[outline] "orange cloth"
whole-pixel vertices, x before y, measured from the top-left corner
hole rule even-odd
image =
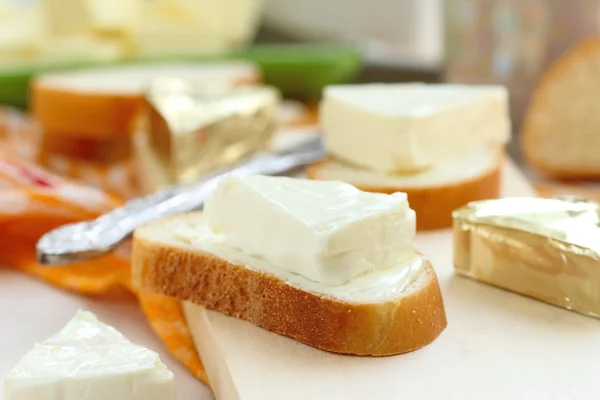
[[[130,264],[126,250],[98,259],[77,264],[48,268],[37,263],[35,257],[35,244],[39,237],[52,228],[68,223],[93,218],[121,204],[121,200],[96,189],[76,183],[48,172],[34,165],[19,160],[11,159],[5,154],[0,161],[0,265],[16,268],[64,289],[85,294],[99,294],[123,287],[135,294],[152,327],[173,354],[201,381],[208,384],[208,379],[196,350],[179,302],[160,296],[134,290],[130,283]]]
[[[93,186],[125,198],[133,198],[137,193],[134,162],[131,157],[125,157],[127,150],[125,144],[119,146],[90,141],[78,141],[74,139],[55,140],[50,142],[42,134],[41,128],[33,121],[19,111],[7,109],[0,109],[0,160],[8,157],[31,162],[43,167],[56,174],[76,179]],[[100,153],[110,153],[117,158],[106,162],[98,160]]]

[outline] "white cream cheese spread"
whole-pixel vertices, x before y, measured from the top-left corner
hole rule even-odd
[[[22,358],[17,365],[4,379],[4,400],[171,400],[175,399],[174,376],[161,361],[158,354],[142,346],[133,344],[114,328],[99,321],[93,313],[80,311],[61,331],[44,342],[37,345]]]
[[[423,170],[436,164],[455,159],[488,146],[504,145],[510,138],[510,122],[508,110],[506,89],[499,86],[477,86],[446,84],[413,84],[400,84],[333,85],[326,88],[320,112],[324,144],[330,154],[348,163],[364,168],[382,172],[406,172]]]

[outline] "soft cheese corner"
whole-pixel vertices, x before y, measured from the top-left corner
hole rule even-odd
[[[115,329],[99,321],[94,314],[81,310],[62,330],[42,343],[38,344],[20,360],[16,367],[5,377],[3,387],[3,400],[104,400],[108,399],[121,400],[171,400],[175,399],[174,377],[155,352],[131,342]]]
[[[314,182],[307,180],[253,176],[241,179],[234,177],[225,180],[207,200],[205,207],[205,219],[222,241],[247,252],[309,279],[331,285],[342,285],[361,274],[390,268],[415,252],[410,242],[415,237],[415,212],[410,209],[405,193],[387,195],[362,192],[352,186],[339,182]],[[271,232],[287,232],[280,235],[272,235]]]
[[[326,88],[320,110],[323,141],[332,159],[310,167],[308,173],[312,179],[343,180],[367,191],[390,193],[397,191],[407,192],[411,207],[416,210],[419,229],[432,229],[452,226],[451,211],[471,201],[498,197],[500,169],[504,153],[504,145],[509,141],[511,128],[506,89],[499,86],[470,86],[466,85],[409,83],[399,84],[335,85]]]

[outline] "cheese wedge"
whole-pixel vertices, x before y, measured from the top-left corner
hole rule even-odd
[[[416,213],[418,230],[428,230],[452,227],[452,211],[472,201],[497,198],[500,193],[500,180],[502,163],[504,156],[503,150],[490,148],[472,153],[456,160],[439,163],[422,172],[389,174],[360,168],[332,159],[317,163],[308,167],[307,176],[312,179],[321,180],[340,180],[351,184],[364,191],[386,193],[403,192],[407,194],[409,203]]]
[[[474,202],[454,212],[454,265],[457,273],[474,279],[590,316],[600,317],[600,226],[599,207],[597,203],[570,198],[560,199],[526,198],[509,198],[497,200]]]
[[[243,178],[231,177],[224,180],[205,202],[204,213],[208,227],[216,236],[214,245],[224,245],[240,249],[271,264],[314,281],[331,285],[339,285],[347,283],[359,275],[375,271],[388,269],[415,252],[410,242],[415,237],[415,213],[410,209],[405,193],[389,195],[362,192],[350,185],[339,182],[321,182],[281,177],[252,176]]]
[[[100,322],[92,313],[80,311],[60,332],[33,348],[4,379],[4,400],[102,400],[106,399],[125,400],[175,400],[174,376],[161,361],[157,354],[141,346],[132,343],[114,328]]]
[[[33,116],[40,122],[46,134],[50,134],[108,138],[124,138],[132,132],[135,117],[143,103],[143,90],[150,79],[165,77],[176,77],[190,80],[191,82],[212,84],[216,83],[233,84],[253,84],[260,80],[259,72],[254,65],[244,62],[232,62],[228,63],[208,63],[199,65],[171,64],[127,66],[44,74],[36,78],[31,87],[31,108]]]
[[[411,172],[425,169],[435,164],[458,158],[488,146],[500,147],[510,140],[510,125],[506,89],[499,86],[473,86],[446,84],[413,84],[400,84],[333,85],[326,88],[320,110],[320,117],[324,135],[323,139],[324,145],[333,157],[363,168],[383,172]]]

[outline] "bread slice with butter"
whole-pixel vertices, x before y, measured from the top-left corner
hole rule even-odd
[[[485,150],[468,155],[457,160],[439,164],[425,171],[405,174],[383,174],[355,167],[333,159],[329,159],[312,165],[307,168],[307,177],[317,180],[341,180],[351,184],[363,191],[385,193],[405,192],[409,202],[417,215],[417,229],[421,231],[447,228],[452,225],[452,211],[472,201],[497,198],[500,194],[500,180],[504,154],[500,149],[483,149]]]
[[[134,234],[132,267],[134,284],[140,288],[195,303],[250,322],[270,331],[293,338],[308,345],[336,353],[379,356],[403,353],[421,348],[434,340],[446,326],[445,312],[437,278],[431,265],[410,242],[415,233],[415,216],[403,194],[386,195],[362,192],[346,183],[254,176],[243,178],[230,177],[223,180],[207,200],[204,212],[171,217],[140,228]]]

